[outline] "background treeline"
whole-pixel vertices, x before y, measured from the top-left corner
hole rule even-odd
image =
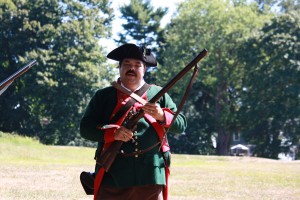
[[[296,0],[259,0],[255,1],[237,0],[187,0],[178,5],[176,14],[163,29],[159,24],[167,12],[167,8],[154,8],[150,1],[131,0],[131,3],[120,8],[121,13],[126,22],[122,25],[123,29],[118,38],[113,38],[119,44],[130,42],[147,45],[153,49],[159,62],[158,70],[149,70],[146,78],[148,82],[163,85],[178,72],[204,48],[209,49],[209,55],[200,62],[199,74],[183,111],[188,119],[188,128],[183,135],[170,135],[170,142],[174,153],[227,155],[232,135],[240,132],[247,143],[256,145],[255,154],[260,157],[277,158],[278,152],[287,152],[291,146],[299,146],[300,141],[300,2]],[[44,144],[69,145],[96,145],[80,138],[79,132],[79,122],[88,101],[96,89],[109,85],[116,75],[115,65],[107,63],[105,44],[100,42],[102,38],[111,38],[111,24],[114,17],[114,11],[109,0],[0,0],[0,80],[3,80],[32,59],[36,59],[39,63],[17,80],[0,96],[0,131],[11,132],[38,138]],[[178,103],[184,92],[188,76],[169,92]]]

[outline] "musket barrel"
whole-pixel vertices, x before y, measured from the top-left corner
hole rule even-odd
[[[23,74],[33,66],[35,65],[37,61],[35,60],[32,61],[28,64],[20,69],[16,72],[0,83],[0,90],[2,90],[6,85],[10,83]]]
[[[193,67],[203,58],[207,55],[208,52],[207,49],[205,49],[199,53],[190,63],[175,76],[156,94],[153,98],[149,100],[149,102],[154,103],[158,101],[164,93],[165,93],[180,79]]]

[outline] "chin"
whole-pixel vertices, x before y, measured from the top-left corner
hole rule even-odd
[[[137,83],[140,81],[136,78],[138,77],[131,76],[127,76],[126,78],[126,82],[131,82],[134,83],[132,82]]]

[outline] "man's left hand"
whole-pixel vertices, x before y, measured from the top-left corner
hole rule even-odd
[[[164,111],[162,109],[159,104],[155,103],[149,103],[148,101],[148,103],[144,105],[142,109],[146,112],[145,113],[149,114],[150,115],[155,119],[161,122],[165,121]]]

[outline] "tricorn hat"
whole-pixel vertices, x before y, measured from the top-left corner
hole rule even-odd
[[[128,43],[123,45],[111,51],[107,56],[107,58],[114,60],[119,61],[119,62],[126,58],[130,58],[137,59],[143,61],[146,65],[147,66],[157,66],[157,62],[154,56],[151,52],[151,50],[143,46],[141,47],[136,46],[135,44]]]

